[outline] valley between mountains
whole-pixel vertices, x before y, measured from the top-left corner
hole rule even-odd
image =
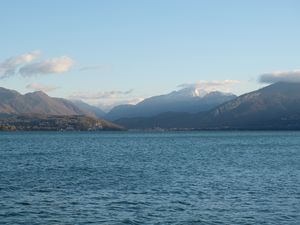
[[[0,88],[0,130],[91,130],[123,130],[127,129],[140,130],[241,130],[300,130],[300,83],[278,82],[255,91],[238,96],[233,94],[215,91],[207,92],[197,89],[186,88],[166,94],[148,98],[135,105],[120,105],[115,107],[108,112],[79,100],[69,100],[61,98],[53,98],[42,92],[35,92],[22,95],[16,91],[3,88]]]

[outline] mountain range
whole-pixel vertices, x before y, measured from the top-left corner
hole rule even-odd
[[[119,126],[99,118],[102,112],[101,110],[78,101],[74,102],[61,98],[54,98],[49,96],[41,91],[29,93],[23,95],[16,91],[3,88],[0,88],[0,124],[2,129],[29,130],[63,130],[68,128],[66,127],[71,127],[77,130],[123,130],[123,128]]]
[[[117,123],[132,129],[143,129],[159,127],[169,129],[300,129],[300,83],[290,83],[278,82],[263,88],[240,96],[234,99],[220,105],[206,112],[196,113],[163,113],[153,117],[144,118],[140,117],[132,118],[124,118],[114,121]]]
[[[232,94],[217,92],[206,92],[195,89],[183,89],[179,91],[175,91],[165,95],[155,96],[144,100],[136,105],[123,105],[115,108],[107,114],[95,106],[91,106],[81,101],[72,101],[60,98],[53,98],[42,92],[35,92],[22,95],[16,91],[3,88],[0,88],[0,118],[9,118],[13,115],[17,122],[24,115],[30,115],[31,121],[34,121],[34,115],[59,116],[65,116],[66,121],[71,116],[80,116],[92,118],[112,118],[113,122],[126,128],[131,129],[153,129],[157,128],[168,129],[199,129],[203,130],[244,129],[291,129],[300,130],[300,83],[294,83],[278,82],[252,92],[244,94],[238,97]],[[102,120],[84,120],[100,124]],[[61,121],[60,117],[55,120]],[[1,123],[5,125],[5,121]],[[105,123],[109,125],[113,124]]]
[[[105,118],[111,120],[116,120],[122,118],[149,117],[157,115],[161,113],[168,112],[180,112],[195,113],[200,112],[207,111],[223,103],[236,98],[234,94],[229,93],[225,93],[217,91],[208,92],[204,91],[199,88],[185,88],[178,91],[174,91],[168,94],[151,97],[146,99],[139,103],[135,105],[120,105],[113,108],[109,113],[105,115]]]
[[[85,110],[78,107],[70,101],[65,99],[59,98],[54,98],[50,97],[46,94],[40,91],[29,93],[23,95],[16,91],[3,88],[0,88],[0,114],[13,114],[17,115],[24,114],[34,114],[57,115],[83,115],[94,116],[91,112]]]

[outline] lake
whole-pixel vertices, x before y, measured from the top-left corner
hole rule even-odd
[[[32,132],[0,133],[0,224],[123,224],[276,224],[300,224],[300,132],[210,132],[64,132]]]

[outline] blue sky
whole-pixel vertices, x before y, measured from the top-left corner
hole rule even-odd
[[[263,86],[258,81],[259,75],[276,71],[292,71],[300,68],[300,13],[300,0],[251,0],[246,1],[234,0],[211,0],[207,1],[195,0],[109,0],[105,1],[97,0],[73,1],[62,0],[36,1],[2,0],[0,10],[1,43],[0,60],[0,70],[5,60],[39,50],[38,56],[28,63],[27,73],[50,63],[52,66],[64,57],[71,60],[65,68],[47,69],[40,73],[25,76],[17,72],[0,80],[0,86],[17,90],[23,93],[43,87],[47,89],[49,95],[64,97],[88,95],[92,103],[97,104],[103,102],[133,102],[137,99],[168,92],[178,89],[178,85],[212,81],[237,80],[241,82],[226,88],[238,95]],[[32,67],[31,63],[39,63]]]

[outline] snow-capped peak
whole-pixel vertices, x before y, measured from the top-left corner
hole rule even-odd
[[[171,92],[170,95],[170,96],[183,97],[201,97],[205,96],[208,92],[204,90],[199,89],[201,88],[190,87],[186,87],[188,88],[184,88],[180,90]]]

